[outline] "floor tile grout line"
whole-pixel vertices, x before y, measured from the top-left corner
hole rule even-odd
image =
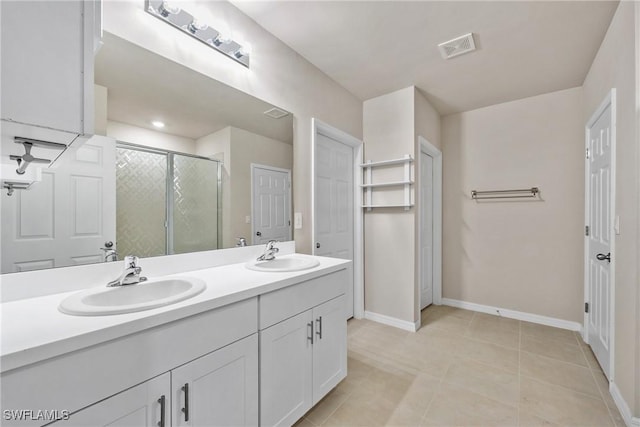
[[[593,379],[602,401],[607,409],[610,418],[613,426],[616,426],[616,421],[611,409],[607,403],[603,392],[598,384],[598,380],[595,375],[595,373],[592,369],[588,369],[591,373]],[[586,360],[586,353],[585,355],[586,350],[581,345],[580,348]],[[605,374],[601,371],[602,375]],[[609,393],[608,389],[606,393]],[[608,384],[608,378],[607,381]]]
[[[596,384],[596,388],[598,391],[598,396],[591,394],[585,393],[560,384],[551,383],[542,379],[528,375],[522,375],[522,377],[535,381],[544,385],[555,387],[575,393],[585,397],[589,397],[593,399],[599,400],[603,400],[602,394]]]
[[[431,399],[424,412],[421,418],[420,424],[423,425],[428,412],[437,396],[441,390],[445,378],[451,366],[453,358],[451,358],[451,361],[449,361],[448,365],[444,372],[444,373],[440,379],[439,378],[438,388],[431,398]],[[475,315],[475,312],[471,317],[472,319]]]
[[[571,362],[566,361],[564,360],[549,356],[525,350],[520,350],[521,352],[532,355],[545,358],[550,360],[567,364],[577,367],[579,367],[587,370],[592,371],[591,367],[587,365],[588,366],[581,365]]]

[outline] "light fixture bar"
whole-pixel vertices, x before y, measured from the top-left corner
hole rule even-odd
[[[174,2],[159,0],[145,0],[145,9],[148,13],[169,24],[226,56],[248,68],[250,64],[250,53],[246,47],[231,39],[226,35],[209,26],[205,23],[179,7],[179,2]]]

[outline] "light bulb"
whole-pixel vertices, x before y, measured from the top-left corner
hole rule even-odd
[[[167,1],[163,1],[161,5],[159,6],[158,11],[162,16],[166,18],[167,17],[171,14],[175,15],[180,13],[181,12],[181,8],[175,5],[173,5],[169,2]]]
[[[156,120],[155,120],[151,122],[154,127],[160,128],[164,128],[165,126],[165,125],[162,121]]]
[[[229,44],[232,40],[226,36],[221,33],[219,33],[215,38],[209,41],[209,43],[214,45],[217,47],[221,46],[223,44]]]
[[[198,31],[202,31],[207,29],[208,25],[207,24],[200,21],[196,18],[194,18],[187,28],[193,34],[194,34]]]
[[[234,56],[239,59],[240,58],[244,56],[248,56],[250,54],[250,50],[248,47],[242,46],[234,52]]]

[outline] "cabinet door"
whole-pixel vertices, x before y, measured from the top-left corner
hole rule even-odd
[[[309,310],[298,315],[274,325],[260,332],[261,372],[260,390],[261,394],[260,406],[260,422],[262,426],[292,425],[312,407],[312,351],[313,328],[312,311]]]
[[[69,427],[73,426],[80,427],[92,426],[127,427],[162,427],[164,422],[164,427],[169,427],[170,405],[170,374],[166,373],[155,378],[122,392],[71,415],[68,419],[57,422],[54,426]],[[161,401],[164,396],[164,403]]]
[[[172,414],[174,427],[181,426],[258,426],[258,342],[257,333],[199,358],[176,369],[171,372],[174,404]]]
[[[313,406],[319,401],[345,377],[347,372],[347,326],[344,314],[346,299],[344,295],[317,306],[313,310],[315,340],[313,348]]]
[[[1,103],[2,119],[80,134],[89,133],[93,127],[93,16],[99,3],[91,1],[42,1],[1,1],[1,49],[2,53],[1,76]]]

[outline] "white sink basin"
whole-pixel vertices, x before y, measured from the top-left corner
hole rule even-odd
[[[286,257],[277,258],[270,261],[252,261],[246,264],[246,268],[257,271],[270,272],[288,272],[299,271],[313,268],[319,265],[319,261],[311,257],[307,257],[285,256]]]
[[[73,315],[86,316],[111,315],[127,313],[146,310],[172,304],[196,296],[206,288],[206,282],[196,278],[174,277],[172,278],[149,280],[138,284],[115,287],[108,287],[94,288],[76,293],[69,296],[60,303],[59,310],[64,313]]]

